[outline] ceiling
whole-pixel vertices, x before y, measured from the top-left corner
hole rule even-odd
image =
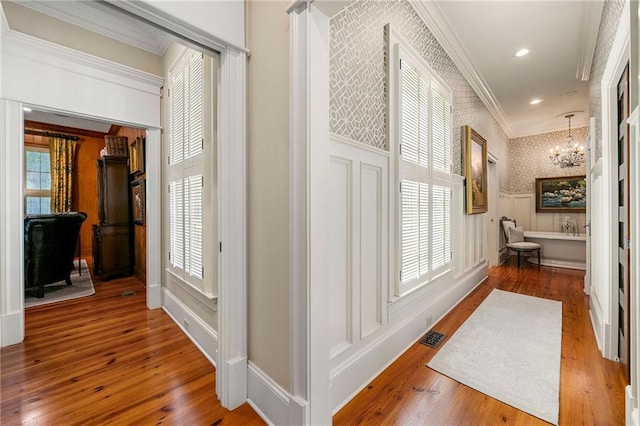
[[[597,0],[499,1],[474,0],[462,1],[414,1],[413,5],[510,138],[566,129],[568,125],[565,115],[573,111],[572,127],[586,126],[588,122],[588,79],[603,3]],[[20,4],[162,56],[169,42],[168,36],[146,24],[137,22],[107,2],[49,1],[29,1]],[[515,52],[524,47],[531,51],[525,57],[515,57]],[[538,105],[531,105],[530,101],[535,98],[543,99]]]
[[[26,120],[66,127],[86,130],[108,134],[112,124],[109,123],[56,113],[34,110],[24,112],[24,119]]]
[[[582,79],[589,75],[603,4],[597,1],[477,1],[444,1],[416,3],[416,8],[433,30],[434,34],[473,86],[510,138],[566,129],[568,125],[566,113],[575,112],[571,127],[588,125],[589,93],[589,82]],[[515,53],[524,47],[531,52],[525,56],[516,58]],[[536,98],[542,99],[541,103],[532,106],[529,102]]]

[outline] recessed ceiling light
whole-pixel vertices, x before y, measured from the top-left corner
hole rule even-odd
[[[516,58],[517,57],[521,57],[527,55],[530,51],[527,49],[524,48],[519,50],[515,53]]]
[[[27,107],[23,107],[23,111],[26,112],[31,112],[32,110],[31,108]]]
[[[532,105],[536,105],[542,102],[543,100],[539,98],[537,98],[530,101],[531,106]]]

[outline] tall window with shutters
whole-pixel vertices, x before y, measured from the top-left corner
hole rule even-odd
[[[400,297],[417,288],[424,285],[449,272],[451,268],[451,146],[452,124],[452,93],[416,52],[402,41],[390,35],[389,76],[390,147],[396,159],[397,181],[397,214],[399,247],[398,262],[398,276],[394,291],[395,297]]]
[[[205,169],[204,116],[205,107],[204,78],[205,58],[200,52],[188,51],[185,55],[180,59],[169,74],[168,96],[169,108],[168,181],[169,215],[169,267],[172,273],[185,282],[204,292],[203,283],[205,272],[203,236],[204,228],[203,208],[204,204]]]

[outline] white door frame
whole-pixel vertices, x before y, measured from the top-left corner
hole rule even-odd
[[[593,223],[594,227],[603,227],[606,237],[603,242],[604,246],[599,248],[606,254],[602,258],[603,277],[610,285],[606,300],[602,301],[604,313],[603,335],[601,351],[606,358],[613,359],[617,358],[618,344],[618,313],[617,304],[618,296],[617,275],[617,254],[618,236],[617,223],[613,219],[617,214],[618,203],[617,196],[617,86],[622,72],[629,61],[630,53],[629,3],[626,1],[601,82],[602,121],[601,130],[602,152],[602,177],[604,181],[605,193],[605,203],[601,204],[603,223],[597,224]]]
[[[487,259],[490,266],[497,266],[500,264],[499,255],[499,234],[500,230],[499,193],[499,177],[498,158],[489,151],[487,156],[488,166],[488,191],[489,195],[488,206],[487,223],[486,227],[487,231]]]
[[[0,290],[0,345],[5,346],[22,341],[24,337],[23,264],[22,230],[23,226],[22,176],[23,166],[23,103],[48,110],[71,113],[80,117],[99,119],[147,129],[146,175],[147,193],[147,306],[151,309],[160,307],[162,302],[161,185],[160,90],[162,78],[10,30],[3,25],[1,53],[0,108],[0,164],[3,175],[0,181]],[[217,39],[206,46],[220,52],[220,67],[218,109],[220,237],[224,250],[220,255],[218,346],[216,393],[223,406],[232,409],[243,403],[247,398],[246,290],[246,52],[230,45],[217,44]],[[99,94],[109,93],[109,102],[99,103]],[[58,83],[36,85],[34,81]],[[184,30],[192,35],[194,29]]]

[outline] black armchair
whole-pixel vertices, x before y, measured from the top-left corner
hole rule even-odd
[[[71,286],[70,274],[74,267],[73,262],[80,228],[87,215],[82,212],[72,212],[54,214],[26,216],[24,220],[24,252],[25,290],[36,288],[36,294],[38,298],[44,297],[44,286],[64,280]]]

